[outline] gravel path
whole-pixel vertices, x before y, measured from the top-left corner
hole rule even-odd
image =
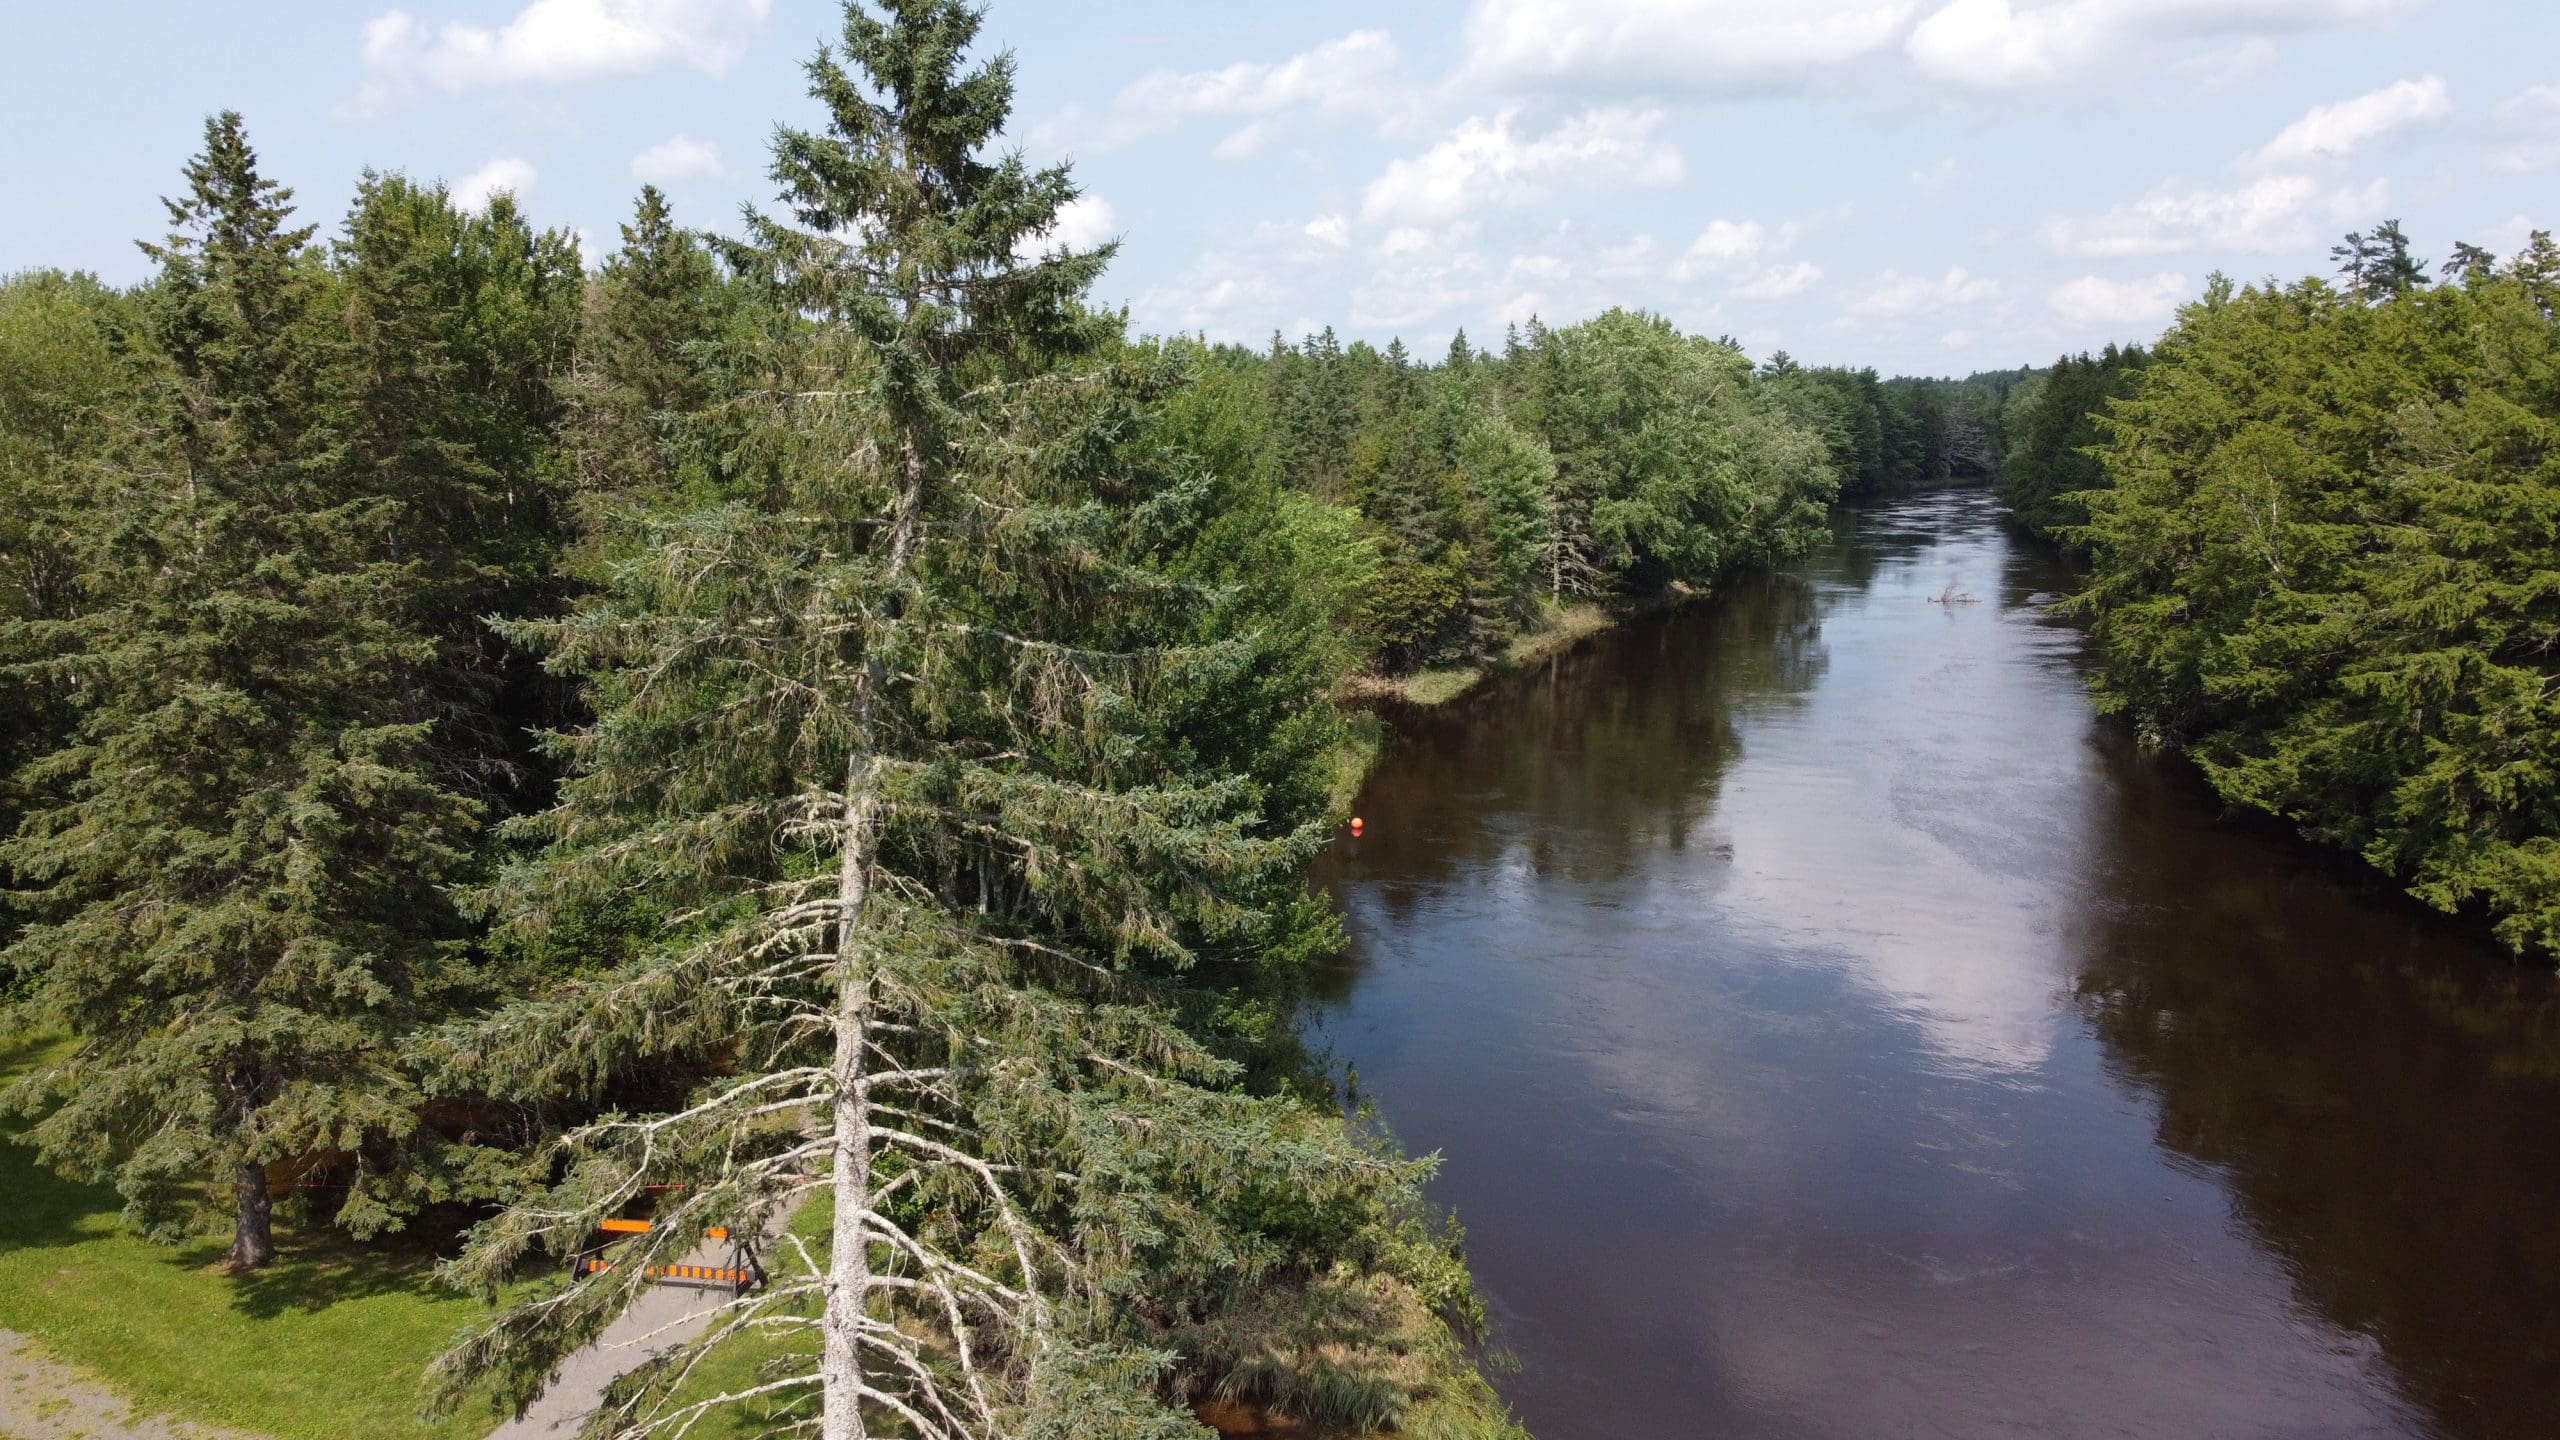
[[[653,1354],[696,1337],[709,1325],[713,1312],[728,1301],[727,1292],[711,1292],[660,1286],[641,1293],[630,1308],[589,1345],[568,1357],[559,1373],[522,1418],[509,1421],[493,1431],[487,1440],[560,1440],[575,1434],[582,1420],[599,1404],[606,1386]],[[724,1264],[728,1252],[724,1243],[715,1250],[707,1246],[686,1263]]]
[[[158,1417],[136,1416],[127,1403],[81,1371],[43,1356],[24,1337],[0,1329],[0,1440],[260,1440],[250,1433]]]

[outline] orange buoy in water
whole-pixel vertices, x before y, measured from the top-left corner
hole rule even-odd
[[[1354,837],[1360,836],[1364,829],[1364,822],[1359,816],[1353,816],[1349,823],[1350,831]]]

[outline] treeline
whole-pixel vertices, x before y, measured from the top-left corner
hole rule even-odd
[[[2088,516],[2080,495],[2106,482],[2097,446],[2103,438],[2100,426],[2111,402],[2130,394],[2151,357],[2143,347],[2109,345],[2095,355],[2065,356],[2013,389],[2003,412],[2007,449],[1994,487],[2002,504],[2019,522],[2038,533],[2075,549]]]
[[[2339,279],[2238,287],[2218,277],[2152,349],[2067,361],[2023,399],[2004,491],[2021,516],[2089,552],[2094,569],[2078,603],[2102,647],[2101,699],[2151,739],[2189,752],[2226,800],[2297,822],[2309,836],[2352,849],[2435,907],[2485,916],[2516,950],[2560,951],[2560,317],[2560,249],[2544,231],[2506,260],[2462,244],[2433,282],[2395,221],[2338,246]]]
[[[1350,511],[1374,565],[1351,621],[1374,667],[1390,674],[1499,656],[1516,637],[1552,624],[1559,608],[1593,597],[1646,596],[1792,557],[1814,539],[1833,500],[1888,488],[1986,478],[1998,461],[2000,405],[2016,376],[2001,374],[1960,381],[1881,379],[1871,370],[1802,367],[1782,353],[1756,369],[1731,340],[1684,335],[1661,316],[1615,310],[1573,327],[1512,326],[1498,350],[1478,350],[1461,331],[1437,365],[1419,362],[1401,345],[1342,344],[1330,328],[1293,344],[1276,334],[1265,351],[1216,346],[1208,359],[1260,402],[1264,440],[1290,490]]]
[[[472,214],[439,186],[372,174],[325,236],[262,171],[238,115],[210,120],[138,287],[43,271],[0,282],[0,862],[8,879],[0,1032],[70,1035],[71,1056],[5,1093],[45,1163],[117,1187],[131,1225],[164,1239],[222,1226],[239,1270],[271,1264],[279,1219],[373,1236],[415,1225],[468,1225],[450,1277],[504,1305],[441,1362],[440,1398],[521,1399],[713,1225],[753,1234],[809,1203],[827,1239],[767,1252],[774,1280],[703,1341],[754,1347],[761,1423],[1125,1437],[1196,1433],[1187,1404],[1210,1395],[1272,1405],[1331,1430],[1514,1434],[1461,1346],[1475,1301],[1413,1163],[1346,1116],[1289,1025],[1307,963],[1339,943],[1336,918],[1305,891],[1349,731],[1330,697],[1364,653],[1342,628],[1379,561],[1351,514],[1291,487],[1268,455],[1262,394],[1197,345],[1135,341],[1085,297],[1109,256],[1047,239],[1073,179],[989,152],[1011,106],[1011,58],[968,61],[979,20],[952,0],[856,5],[809,73],[827,123],[775,139],[781,208],[726,237],[686,232],[650,190],[600,270],[502,196]],[[680,1346],[614,1392],[621,1433],[680,1428],[707,1404]],[[657,1224],[608,1275],[530,1286],[610,1218],[653,1206]]]

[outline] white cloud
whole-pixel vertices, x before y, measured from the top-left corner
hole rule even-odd
[[[1260,339],[1269,333],[1271,316],[1292,298],[1269,274],[1218,259],[1204,258],[1174,284],[1154,288],[1139,296],[1134,305],[1150,330],[1205,334],[1211,339],[1238,342]],[[1295,329],[1303,335],[1318,327],[1304,319]]]
[[[1543,253],[1517,255],[1510,261],[1505,278],[1507,283],[1515,285],[1536,281],[1555,282],[1569,279],[1572,274],[1572,264],[1562,257]]]
[[[1381,29],[1362,29],[1276,63],[1240,62],[1217,69],[1189,72],[1158,70],[1141,77],[1118,92],[1108,117],[1089,136],[1105,148],[1189,123],[1241,117],[1255,121],[1228,135],[1215,150],[1221,158],[1244,158],[1257,152],[1274,132],[1273,118],[1300,107],[1331,115],[1366,115],[1390,120],[1406,112],[1409,103],[1388,80],[1399,56],[1391,36]]]
[[[2191,293],[2185,275],[2164,272],[2144,278],[2121,281],[2086,275],[2056,288],[2050,296],[2055,312],[2073,325],[2122,329],[2153,329],[2162,324]]]
[[[1038,237],[1038,245],[1041,250],[1065,249],[1075,251],[1088,250],[1113,240],[1119,233],[1119,223],[1112,205],[1098,197],[1087,195],[1066,202],[1059,210],[1052,225]]]
[[[1517,109],[1507,109],[1492,119],[1471,117],[1422,155],[1395,161],[1365,189],[1363,217],[1377,223],[1433,224],[1452,220],[1484,207],[1532,202],[1561,180],[1592,187],[1660,187],[1678,183],[1685,171],[1680,152],[1657,134],[1665,118],[1661,111],[1602,106],[1579,113],[1544,136],[1522,137],[1514,132]]]
[[[1371,331],[1403,331],[1449,314],[1474,309],[1487,298],[1488,267],[1481,256],[1467,250],[1435,248],[1431,253],[1407,255],[1397,263],[1381,266],[1351,293],[1350,319],[1354,326]]]
[[[1222,230],[1215,243],[1198,246],[1179,270],[1154,277],[1130,302],[1139,329],[1161,333],[1204,333],[1214,340],[1257,344],[1271,336],[1277,316],[1298,315],[1284,332],[1293,337],[1312,333],[1326,324],[1342,325],[1346,318],[1337,300],[1327,298],[1311,307],[1312,291],[1321,280],[1337,277],[1350,236],[1349,221],[1342,220],[1342,246],[1325,239],[1338,216],[1321,216],[1306,225],[1269,221],[1240,230]]]
[[[697,140],[679,133],[634,155],[630,167],[633,177],[646,183],[664,186],[691,179],[717,178],[724,174],[717,147],[709,142]]]
[[[2391,9],[2403,0],[2051,0],[2019,6],[2008,0],[1951,0],[1913,28],[1905,51],[1923,75],[1949,84],[1991,89],[2055,83],[2104,66],[2118,66],[2177,40],[2226,35],[2246,36],[2351,23]]]
[[[506,23],[494,28],[457,21],[432,27],[404,10],[392,9],[363,24],[360,57],[369,77],[362,100],[374,104],[423,82],[448,90],[520,82],[553,83],[649,72],[675,63],[717,76],[734,67],[771,11],[771,0],[533,0]]]
[[[2500,103],[2492,114],[2492,128],[2500,143],[2488,158],[2492,168],[2517,172],[2533,171],[2560,164],[2560,86],[2534,86]]]
[[[1820,267],[1810,262],[1801,261],[1789,265],[1773,267],[1753,279],[1733,287],[1730,292],[1736,299],[1771,300],[1787,298],[1803,292],[1820,279],[1823,273]]]
[[[1402,226],[1391,229],[1381,241],[1378,252],[1383,257],[1391,258],[1405,255],[1423,253],[1433,248],[1433,233],[1424,227]]]
[[[1490,314],[1495,327],[1524,325],[1542,315],[1547,302],[1545,296],[1536,291],[1519,291],[1511,294],[1496,306]]]
[[[2264,36],[2253,36],[2237,43],[2208,49],[2178,61],[2170,68],[2174,75],[2202,89],[2211,90],[2226,88],[2262,74],[2274,64],[2277,54],[2275,45]]]
[[[1349,222],[1345,216],[1338,214],[1324,214],[1310,221],[1303,228],[1303,233],[1329,248],[1340,249],[1349,244]]]
[[[1885,271],[1864,294],[1850,304],[1852,314],[1881,317],[1895,317],[1978,303],[1992,298],[2000,292],[1997,281],[1974,276],[1962,267],[1953,267],[1939,279],[1905,276],[1894,270]]]
[[[1275,127],[1270,121],[1255,121],[1232,132],[1221,140],[1213,149],[1212,154],[1217,158],[1228,160],[1246,159],[1258,154],[1272,136]]]
[[[1692,258],[1724,259],[1745,258],[1758,252],[1766,241],[1766,231],[1758,221],[1733,222],[1719,218],[1712,221],[1685,253]]]
[[[1476,0],[1465,23],[1465,54],[1458,83],[1467,87],[1607,93],[1727,93],[1777,90],[1798,86],[1816,73],[1890,48],[1917,7],[1917,0],[1563,0]]]
[[[1708,220],[1708,227],[1701,231],[1672,268],[1672,278],[1684,282],[1716,274],[1733,274],[1742,263],[1770,251],[1783,251],[1796,240],[1798,224],[1789,219],[1773,233],[1757,220]]]
[[[2537,230],[2547,230],[2552,228],[2547,221],[2537,221],[2523,214],[2517,214],[2486,231],[2478,242],[2503,259],[2509,259],[2520,253],[2530,244],[2532,235]]]
[[[1650,235],[1640,234],[1631,239],[1612,246],[1605,246],[1592,257],[1591,273],[1599,278],[1625,280],[1650,280],[1656,271],[1656,244]]]
[[[2353,223],[2370,218],[2388,204],[2388,186],[2379,180],[2364,188],[2323,191],[2312,179],[2295,175],[2266,177],[2231,190],[2160,188],[2145,198],[2092,219],[2060,219],[2044,226],[2045,242],[2062,253],[2094,257],[2117,257],[2203,251],[2271,253],[2303,248],[2315,240],[2317,223]]]
[[[1014,248],[1017,259],[1028,262],[1061,250],[1083,252],[1115,239],[1119,233],[1118,221],[1112,206],[1100,198],[1087,195],[1066,202],[1058,211],[1051,225],[1045,230],[1021,237]]]
[[[530,163],[518,157],[509,156],[494,159],[454,184],[450,192],[454,205],[468,213],[478,214],[485,212],[491,200],[499,193],[511,193],[520,200],[532,190],[537,178],[537,171]]]
[[[2316,106],[2280,133],[2253,158],[2267,166],[2293,166],[2314,160],[2344,158],[2367,142],[2408,126],[2443,120],[2454,110],[2443,78],[2431,74],[2417,80],[2406,80],[2344,101]]]

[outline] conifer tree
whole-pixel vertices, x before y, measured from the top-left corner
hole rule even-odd
[[[1330,325],[1300,345],[1280,423],[1288,470],[1293,484],[1329,500],[1340,497],[1349,465],[1349,450],[1357,425],[1358,398],[1348,376],[1344,351]]]
[[[89,276],[37,270],[0,280],[0,664],[36,659],[47,623],[70,619],[87,603],[77,537],[96,521],[96,472],[130,415],[131,375],[119,336],[131,326],[131,302]],[[18,794],[17,769],[62,741],[67,723],[67,686],[19,683],[0,707],[0,836],[14,831],[28,797]],[[0,897],[0,946],[19,918]],[[0,996],[17,989],[0,965]]]
[[[2288,818],[2316,838],[2354,847],[2425,900],[2449,910],[2478,905],[2517,950],[2560,950],[2560,681],[2551,657],[2560,646],[2560,463],[2548,441],[2560,412],[2560,333],[2514,269],[2488,280],[2361,300],[2317,281],[2242,289],[2219,277],[2164,337],[2139,385],[2101,420],[2106,485],[2084,493],[2095,565],[2081,607],[2105,656],[2098,696],[2155,739],[2185,747],[2226,800]]]
[[[673,442],[688,418],[712,402],[716,375],[707,354],[725,322],[725,282],[710,249],[698,236],[675,225],[665,197],[652,185],[642,189],[631,220],[621,227],[622,246],[606,260],[589,296],[572,396],[577,413],[578,486],[593,501],[659,497],[676,485],[684,462]]]
[[[2498,259],[2494,253],[2480,246],[2458,241],[2454,245],[2442,271],[2443,282],[2476,285],[2495,277]]]
[[[36,977],[23,1009],[77,1036],[74,1058],[13,1088],[14,1106],[44,1113],[31,1132],[45,1158],[68,1171],[114,1179],[137,1226],[170,1239],[195,1221],[210,1181],[230,1190],[233,1266],[258,1267],[274,1257],[267,1166],[326,1156],[354,1162],[355,1192],[340,1218],[359,1232],[395,1222],[389,1164],[415,1127],[416,1097],[398,1061],[398,1040],[438,993],[454,923],[438,882],[459,870],[474,811],[432,778],[428,724],[408,720],[386,676],[427,661],[435,644],[401,624],[405,570],[378,555],[383,496],[353,490],[313,437],[320,388],[310,230],[289,225],[289,192],[261,175],[236,113],[210,119],[164,244],[144,247],[162,266],[148,300],[151,420],[167,441],[134,450],[106,478],[81,559],[98,593],[87,609],[42,629],[43,659],[11,667],[12,679],[72,681],[78,698],[71,737],[28,772],[45,798],[0,853],[48,912],[10,947],[11,966]]]
[[[332,355],[324,386],[328,438],[348,497],[365,497],[372,562],[399,572],[390,597],[400,624],[435,643],[432,658],[384,676],[408,720],[428,724],[448,783],[483,799],[512,801],[537,790],[521,730],[563,703],[537,670],[497,639],[484,617],[537,613],[553,605],[561,531],[560,382],[567,373],[583,276],[569,236],[534,232],[503,193],[478,216],[462,213],[442,188],[368,173],[335,250]]]
[[[963,68],[980,19],[953,0],[894,0],[881,18],[857,3],[808,71],[827,128],[777,132],[774,166],[790,215],[754,218],[729,258],[768,302],[727,502],[663,515],[608,566],[598,593],[562,622],[524,628],[590,684],[597,723],[565,742],[574,766],[539,860],[507,876],[496,897],[521,928],[607,895],[639,896],[671,919],[630,961],[449,1036],[454,1073],[525,1094],[593,1093],[601,1077],[646,1064],[700,1078],[680,1109],[605,1117],[561,1140],[562,1183],[481,1227],[455,1275],[492,1292],[531,1245],[568,1248],[657,1183],[679,1186],[615,1272],[509,1310],[442,1363],[449,1401],[484,1376],[518,1399],[627,1303],[644,1264],[672,1259],[715,1224],[753,1229],[806,1193],[829,1205],[830,1239],[775,1256],[776,1284],[732,1304],[710,1334],[634,1376],[594,1427],[618,1435],[682,1428],[710,1406],[754,1396],[791,1405],[824,1437],[1193,1434],[1151,1391],[1169,1356],[1145,1347],[1136,1277],[1211,1273],[1257,1251],[1223,1227],[1282,1194],[1314,1205],[1409,1176],[1290,1103],[1234,1094],[1228,1070],[1150,998],[1209,945],[1252,945],[1271,923],[1245,896],[1304,863],[1318,832],[1265,833],[1244,776],[1168,765],[1137,737],[1158,686],[1199,690],[1251,656],[1248,640],[1170,644],[1215,596],[1128,560],[1199,501],[1201,485],[1135,464],[1125,447],[1167,377],[1095,354],[1114,330],[1081,303],[1110,250],[1077,252],[1044,239],[1075,190],[1067,171],[983,158],[1011,104],[1010,57]],[[696,1401],[681,1386],[704,1350],[750,1331],[807,1339],[748,1391]]]
[[[2396,219],[2383,222],[2371,235],[2351,231],[2330,253],[2339,264],[2339,274],[2346,280],[2349,293],[2359,299],[2377,301],[2402,295],[2427,282],[2426,263],[2412,256],[2408,239]]]

